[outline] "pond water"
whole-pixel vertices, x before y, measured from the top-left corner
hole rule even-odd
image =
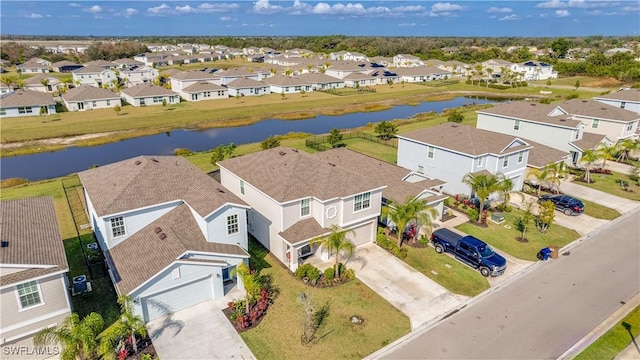
[[[94,165],[104,165],[140,155],[171,155],[176,148],[187,148],[194,151],[208,150],[222,144],[234,143],[239,144],[258,142],[272,135],[283,135],[290,132],[301,132],[315,134],[328,133],[332,128],[349,129],[365,125],[372,122],[413,117],[415,114],[433,111],[438,112],[448,109],[471,104],[482,104],[498,102],[502,100],[472,97],[459,97],[448,101],[423,102],[416,106],[405,105],[397,106],[387,110],[375,112],[356,113],[334,116],[319,116],[315,118],[288,121],[272,119],[265,120],[246,126],[212,129],[200,131],[179,130],[153,135],[129,139],[113,143],[90,147],[71,147],[62,151],[34,154],[0,159],[0,175],[2,179],[20,177],[32,181],[63,176],[87,169]]]

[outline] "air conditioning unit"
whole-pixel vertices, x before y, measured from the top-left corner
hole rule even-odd
[[[89,250],[96,251],[99,249],[98,243],[97,242],[94,242],[87,244],[87,247]]]
[[[74,293],[82,293],[87,291],[87,279],[86,275],[81,275],[73,278],[73,289]]]

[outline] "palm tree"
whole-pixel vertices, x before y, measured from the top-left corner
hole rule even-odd
[[[339,254],[343,251],[347,252],[349,258],[352,256],[356,246],[347,238],[347,234],[355,234],[354,230],[343,230],[337,225],[331,225],[329,234],[315,238],[310,241],[311,246],[318,244],[325,247],[330,256],[335,251],[335,259],[334,272],[335,276],[339,276],[338,272]]]
[[[113,360],[116,358],[114,349],[116,348],[118,341],[122,338],[130,335],[134,353],[138,353],[136,334],[146,338],[147,332],[144,320],[139,316],[135,315],[133,311],[133,301],[128,295],[121,295],[117,300],[121,308],[121,315],[119,319],[101,333],[98,337],[100,341],[99,350],[101,356],[103,360]]]
[[[555,163],[549,164],[547,166],[549,173],[550,177],[548,181],[551,189],[554,190],[554,187],[556,188],[555,190],[558,194],[560,192],[559,187],[562,179],[568,174],[568,170],[565,162],[559,162]]]
[[[498,186],[498,191],[500,194],[503,200],[503,205],[506,209],[506,204],[508,203],[511,198],[511,194],[510,194],[513,189],[514,185],[512,178],[508,178],[504,177]],[[481,208],[479,209],[480,213],[485,209]]]
[[[484,208],[484,202],[493,192],[500,191],[500,185],[504,180],[504,176],[501,174],[477,174],[469,173],[463,177],[462,182],[470,186],[473,193],[478,197],[480,202],[478,211],[482,211]],[[478,222],[481,222],[481,216],[478,217]]]
[[[585,163],[585,173],[584,178],[585,182],[590,183],[592,182],[590,174],[591,166],[592,164],[596,162],[601,158],[599,153],[597,151],[591,150],[584,150],[583,155],[580,159],[581,162]]]
[[[617,150],[616,146],[612,144],[601,143],[596,149],[600,157],[603,161],[602,165],[602,169],[604,170],[606,165],[606,161],[609,160],[613,160],[615,154]]]
[[[80,321],[78,314],[73,313],[67,317],[59,328],[51,327],[40,330],[34,337],[34,345],[38,346],[58,344],[62,345],[61,359],[65,360],[86,359],[93,359],[97,358],[97,338],[104,327],[104,322],[99,313],[92,312]]]
[[[429,232],[431,232],[433,225],[433,220],[437,215],[437,211],[433,208],[427,205],[424,200],[410,197],[408,197],[406,201],[402,203],[391,201],[388,205],[383,208],[383,216],[394,222],[401,233],[398,236],[398,246],[402,246],[403,237],[406,226],[411,223],[415,224],[417,231],[420,226],[426,226]]]
[[[616,143],[616,149],[620,152],[616,160],[616,161],[621,162],[627,162],[629,158],[629,153],[634,150],[638,149],[640,146],[640,142],[627,138],[628,139],[621,140]]]
[[[535,168],[531,169],[527,176],[528,179],[535,179],[538,185],[537,188],[537,196],[540,197],[541,188],[543,183],[547,182],[550,176],[550,172],[548,166],[545,166],[541,168]]]

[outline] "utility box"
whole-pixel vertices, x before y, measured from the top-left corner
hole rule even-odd
[[[76,293],[82,293],[87,291],[87,278],[85,275],[81,275],[73,278],[73,291]]]
[[[550,245],[549,248],[551,251],[550,257],[553,259],[557,259],[559,254],[559,249],[561,249],[557,246]]]

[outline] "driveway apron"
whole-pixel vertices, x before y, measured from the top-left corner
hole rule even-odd
[[[594,202],[618,211],[623,214],[629,212],[640,205],[640,202],[624,198],[584,186],[566,181],[561,183],[560,190],[564,193],[579,198]]]
[[[356,271],[356,277],[410,318],[412,330],[451,311],[461,303],[463,299],[456,296],[424,275],[379,247],[375,244],[371,243],[357,247],[356,257],[360,260],[361,269],[355,260],[352,264]]]
[[[148,331],[159,358],[165,360],[178,359],[182,360],[201,359],[255,359],[255,357],[222,312],[219,304],[211,300],[147,323]]]

